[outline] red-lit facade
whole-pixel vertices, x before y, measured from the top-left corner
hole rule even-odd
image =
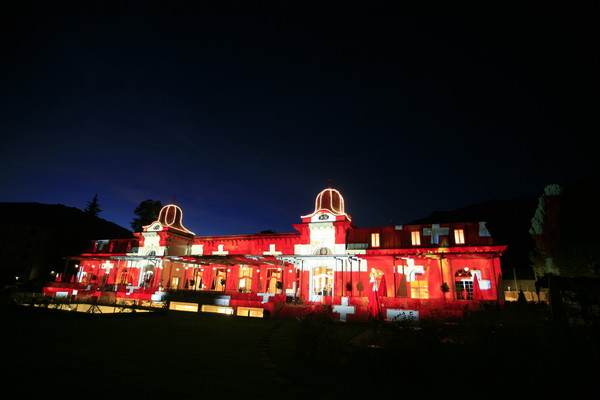
[[[208,292],[219,294],[219,305],[233,313],[241,315],[256,315],[257,310],[268,310],[271,317],[291,317],[310,309],[327,307],[335,317],[343,321],[361,321],[373,317],[391,319],[406,316],[425,318],[435,315],[460,315],[466,310],[475,310],[482,304],[503,304],[500,258],[506,247],[495,243],[483,222],[392,226],[361,228],[354,226],[350,216],[345,213],[344,199],[336,189],[327,188],[317,195],[314,212],[301,217],[300,223],[293,225],[294,233],[263,233],[247,235],[197,237],[182,225],[182,209],[172,204],[163,207],[157,220],[129,239],[94,241],[89,252],[78,256],[78,269],[70,281],[88,291],[115,291],[117,297],[152,299],[171,291]],[[45,290],[60,290],[56,287]]]

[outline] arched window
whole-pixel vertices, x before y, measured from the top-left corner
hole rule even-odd
[[[455,288],[457,299],[464,299],[469,300],[473,299],[473,284],[472,275],[468,268],[463,269],[459,270],[455,273]]]
[[[331,255],[333,254],[331,250],[327,247],[321,247],[315,250],[315,255]]]

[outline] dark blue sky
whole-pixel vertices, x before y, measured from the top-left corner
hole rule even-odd
[[[134,2],[123,1],[120,9],[71,7],[67,13],[57,6],[10,12],[2,20],[0,131],[4,139],[0,156],[0,201],[29,201],[83,207],[97,192],[102,210],[100,216],[129,229],[135,207],[146,198],[182,206],[185,226],[198,235],[252,233],[267,229],[290,233],[302,215],[312,212],[316,194],[331,182],[345,197],[347,209],[358,226],[402,224],[440,210],[448,210],[492,199],[506,199],[535,194],[548,183],[562,183],[597,172],[597,159],[589,135],[598,135],[597,26],[587,9],[541,15],[507,11],[488,18],[468,19],[461,10],[425,11],[412,8],[404,14],[347,12],[340,16],[316,17],[282,8],[251,13],[188,6],[137,9]]]

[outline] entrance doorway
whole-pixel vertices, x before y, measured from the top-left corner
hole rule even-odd
[[[268,268],[267,270],[266,289],[266,293],[280,293],[283,286],[281,282],[282,277],[281,268]]]
[[[227,277],[227,269],[225,268],[217,268],[215,277],[213,283],[213,287],[212,289],[216,291],[224,291],[225,289]]]
[[[333,275],[333,268],[326,266],[319,266],[312,269],[312,274],[310,296],[311,297],[310,301],[316,301],[318,302],[323,300],[323,296],[329,296],[333,295],[334,284]]]
[[[473,284],[472,275],[468,268],[460,270],[456,272],[455,277],[455,284],[456,298],[458,299],[473,300]]]

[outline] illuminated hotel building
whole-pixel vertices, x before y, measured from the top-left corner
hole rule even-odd
[[[314,211],[301,217],[293,233],[264,233],[228,236],[196,236],[183,226],[181,209],[172,203],[163,207],[157,220],[129,239],[94,241],[89,251],[77,257],[78,267],[69,284],[54,283],[46,292],[77,288],[77,294],[114,292],[115,298],[152,300],[169,299],[169,294],[186,293],[189,301],[171,301],[170,309],[229,313],[247,316],[268,316],[272,318],[293,317],[312,309],[326,309],[342,321],[363,321],[373,317],[387,319],[409,316],[419,318],[444,315],[461,315],[464,311],[476,309],[482,304],[503,304],[500,258],[506,247],[495,243],[483,222],[391,226],[360,228],[355,226],[346,211],[343,196],[336,190],[328,187],[316,196]]]

